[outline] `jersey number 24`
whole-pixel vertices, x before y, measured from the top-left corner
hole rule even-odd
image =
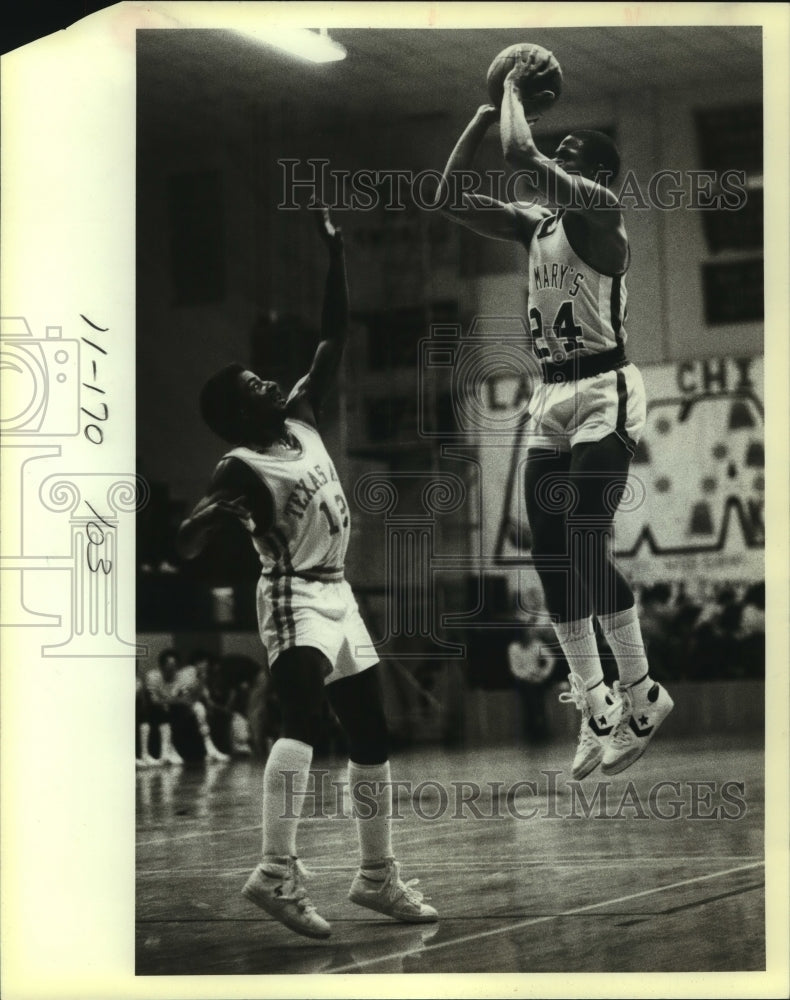
[[[573,301],[567,300],[560,305],[552,325],[547,327],[544,323],[542,314],[535,306],[529,310],[530,328],[537,357],[542,360],[549,359],[561,361],[570,353],[584,347],[583,329],[576,324],[573,313]]]

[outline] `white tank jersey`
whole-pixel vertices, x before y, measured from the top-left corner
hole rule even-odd
[[[300,419],[287,418],[284,426],[294,448],[277,443],[263,452],[239,446],[225,455],[242,461],[257,475],[269,490],[274,504],[274,524],[265,535],[252,534],[256,525],[246,524],[261,561],[263,573],[269,575],[304,575],[328,580],[341,578],[350,533],[350,515],[348,505],[333,463],[318,432]]]
[[[539,222],[529,245],[529,272],[528,295],[529,324],[534,340],[535,352],[541,361],[558,362],[624,347],[626,339],[625,321],[627,295],[624,275],[609,276],[601,274],[579,257],[571,246],[565,233],[561,210]]]

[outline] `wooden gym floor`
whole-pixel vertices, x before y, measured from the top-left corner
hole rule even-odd
[[[341,816],[343,800],[324,778],[324,809],[307,806],[299,837],[300,856],[316,876],[308,885],[313,901],[332,925],[332,937],[319,943],[294,934],[243,899],[239,891],[259,856],[261,763],[244,760],[226,764],[144,770],[137,773],[136,971],[138,975],[218,975],[283,973],[688,972],[765,969],[763,736],[678,739],[662,732],[641,760],[623,774],[604,780],[597,771],[580,785],[588,802],[587,816],[576,786],[565,781],[574,746],[563,741],[539,747],[492,747],[463,750],[423,748],[393,755],[393,778],[425,783],[417,799],[407,790],[399,791],[393,842],[406,879],[415,877],[441,915],[438,925],[404,926],[353,905],[345,898],[358,857],[354,821]],[[459,781],[475,782],[482,791],[473,806],[462,804]],[[322,757],[313,767],[330,769],[336,781],[344,777],[344,761]],[[507,799],[508,788],[527,779],[535,783]],[[655,789],[659,781],[679,783]]]

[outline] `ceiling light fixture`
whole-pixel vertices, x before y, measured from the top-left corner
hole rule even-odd
[[[246,26],[229,25],[231,30],[265,46],[271,47],[295,57],[319,64],[340,61],[346,58],[347,52],[343,46],[329,37],[326,29],[321,29],[317,32],[306,28],[284,27],[261,28]]]
[[[330,38],[325,28],[316,32],[309,29],[295,28],[274,28],[269,31],[256,33],[256,40],[266,45],[270,45],[295,56],[316,63],[340,61],[346,58],[347,52],[344,46]]]
[[[257,8],[265,5],[194,0],[187,3],[175,0],[169,3],[147,3],[145,7],[162,15],[175,27],[223,30],[233,31],[257,43],[280,50],[301,59],[317,63],[323,63],[343,60],[348,55],[345,47],[331,38],[325,27],[315,30],[279,23],[268,24]]]

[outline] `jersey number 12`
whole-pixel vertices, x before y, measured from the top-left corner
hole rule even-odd
[[[326,518],[328,524],[330,535],[334,535],[340,532],[340,527],[337,522],[333,517],[328,505],[326,501],[321,501],[319,508]],[[342,495],[337,493],[335,500],[339,508],[339,515],[343,528],[347,527],[349,522],[346,503]]]

